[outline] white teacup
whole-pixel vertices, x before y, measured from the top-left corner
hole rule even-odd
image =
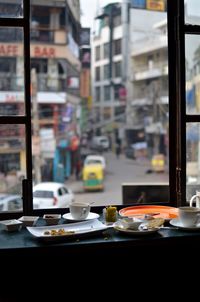
[[[72,217],[73,218],[76,220],[82,220],[86,219],[90,212],[90,208],[91,208],[89,203],[84,203],[74,202],[69,205],[69,209]]]
[[[199,208],[200,208],[200,191],[196,191],[196,194],[192,196],[192,198],[190,200],[190,207],[194,206],[193,205],[194,200],[196,203],[196,207]]]
[[[200,209],[194,207],[184,206],[186,207],[181,207],[177,210],[179,210],[179,219],[181,223],[184,227],[196,227],[197,225],[200,221]]]

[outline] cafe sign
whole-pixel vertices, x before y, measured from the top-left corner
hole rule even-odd
[[[2,43],[4,44],[0,44],[0,57],[16,57],[20,55],[23,55],[23,51],[21,47],[21,46],[22,45]],[[37,46],[31,46],[31,57],[48,58],[55,58],[56,56],[56,49],[55,47]]]
[[[9,56],[7,57],[12,56],[10,57],[14,56],[18,56],[18,45],[14,44],[0,44],[0,56]]]

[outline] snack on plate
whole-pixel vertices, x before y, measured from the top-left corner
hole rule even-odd
[[[146,226],[148,229],[151,228],[157,228],[163,225],[165,220],[163,219],[165,218],[155,218],[153,219],[148,221],[146,225]]]
[[[47,230],[48,231],[44,231],[44,235],[58,236],[63,235],[71,235],[75,233],[75,231],[66,231],[63,229],[59,229],[57,230],[53,229],[49,231]]]

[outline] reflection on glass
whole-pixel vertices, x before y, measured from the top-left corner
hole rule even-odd
[[[200,124],[198,123],[188,123],[186,126],[186,172],[187,188],[186,186],[187,194],[187,200],[190,200],[191,196],[194,195],[195,191],[197,188],[197,186],[200,182],[199,176],[200,174]]]
[[[9,1],[5,0],[2,0],[0,4],[0,18],[18,18],[23,16],[23,0],[15,0],[14,3],[6,3]]]
[[[20,115],[24,114],[24,54],[22,45],[23,35],[22,29],[17,28],[13,28],[1,27],[0,30],[0,115]]]
[[[22,125],[9,125],[0,125],[0,211],[13,211],[18,210],[22,208],[22,201],[21,197],[22,191],[22,179],[26,177],[26,165],[25,158],[26,154],[25,147],[25,127]]]

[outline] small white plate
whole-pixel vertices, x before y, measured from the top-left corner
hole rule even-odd
[[[67,213],[62,216],[63,218],[69,221],[84,221],[96,219],[100,217],[100,215],[96,213],[90,212],[87,217],[86,219],[82,219],[78,220],[73,218],[71,214],[72,213]]]
[[[180,229],[192,231],[200,231],[200,224],[197,224],[197,226],[191,227],[187,227],[183,226],[179,219],[177,218],[170,220],[170,223],[171,225]]]
[[[138,230],[134,230],[127,228],[125,228],[123,224],[122,224],[119,219],[113,226],[116,231],[117,229],[117,231],[131,235],[141,236],[145,235],[149,235],[153,233],[155,233],[159,231],[159,228],[157,228],[143,229],[139,227]]]

